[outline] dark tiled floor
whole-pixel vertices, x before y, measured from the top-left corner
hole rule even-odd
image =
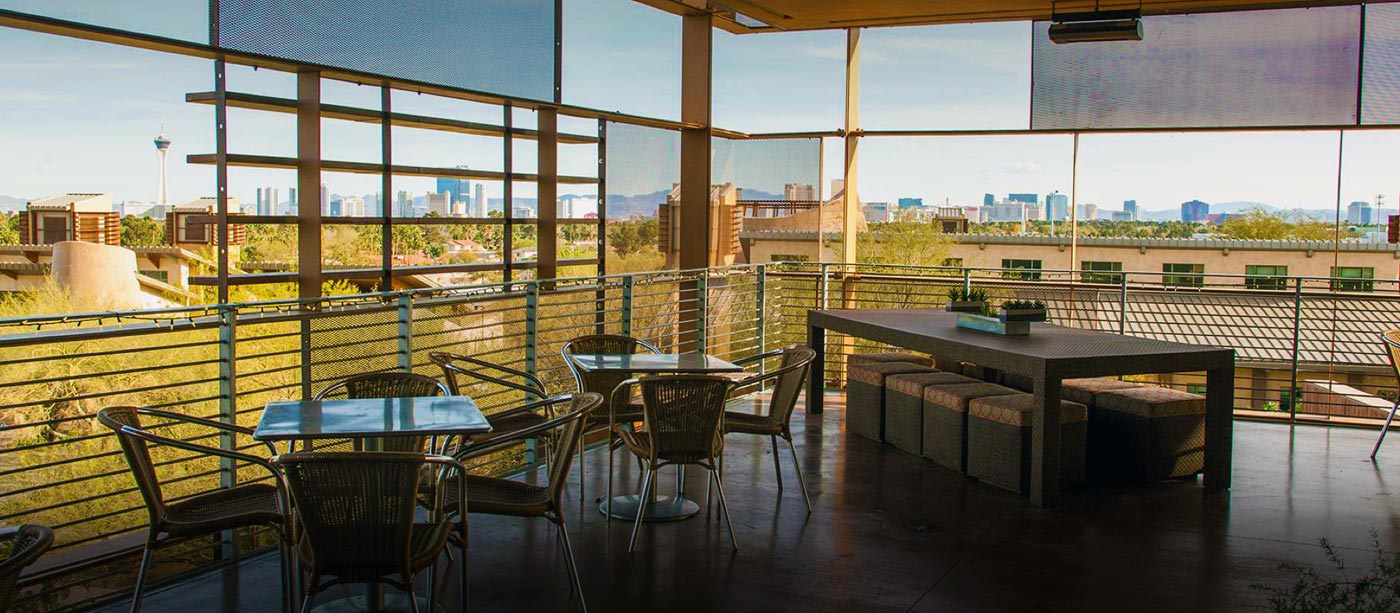
[[[892,448],[845,435],[839,403],[824,415],[796,417],[800,451],[814,495],[815,513],[807,516],[789,466],[784,462],[786,492],[779,496],[767,442],[732,435],[728,444],[727,489],[741,550],[732,553],[718,513],[677,523],[644,526],[637,554],[627,555],[628,524],[614,523],[610,532],[594,508],[569,520],[588,601],[592,611],[1133,611],[1236,610],[1262,602],[1250,584],[1285,582],[1279,562],[1325,563],[1316,539],[1325,536],[1341,547],[1354,569],[1369,568],[1369,531],[1374,529],[1387,550],[1400,549],[1400,506],[1390,493],[1400,486],[1400,439],[1374,465],[1367,460],[1374,431],[1240,422],[1236,424],[1234,490],[1206,497],[1195,483],[1172,482],[1134,489],[1077,491],[1067,495],[1063,506],[1043,511],[1011,493],[989,487]],[[551,527],[546,522],[472,516],[471,605],[477,611],[568,611],[569,596],[563,562]],[[268,611],[276,609],[276,561],[265,557],[228,572],[164,589],[147,598],[148,611]],[[601,493],[603,453],[589,455],[589,497]],[[692,470],[689,490],[703,498],[704,475]]]

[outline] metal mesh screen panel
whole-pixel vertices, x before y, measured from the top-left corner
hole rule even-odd
[[[674,131],[623,124],[609,123],[607,127],[606,155],[607,211],[609,218],[626,218],[637,213],[644,217],[655,217],[658,206],[665,203],[668,195],[680,179],[680,134]]]
[[[712,183],[733,183],[740,191],[739,198],[750,200],[814,200],[819,198],[821,166],[821,140],[816,138],[756,140],[739,140],[716,138],[712,140]]]
[[[471,2],[434,2],[388,3],[363,0],[300,2],[289,0],[220,0],[218,18],[219,43],[224,47],[292,60],[447,86],[540,100],[554,100],[555,52],[555,4],[550,0],[475,0]]]
[[[1360,8],[1355,5],[1300,9],[1144,17],[1143,41],[1055,44],[1048,39],[1049,22],[1036,22],[1033,32],[1032,129],[1148,128],[1157,127],[1227,127],[1346,124],[1356,122],[1360,34]]]
[[[311,321],[310,348],[312,394],[318,393],[334,382],[352,376],[369,372],[399,368],[399,329],[396,310],[380,311],[314,319]]]
[[[1361,89],[1361,124],[1400,124],[1400,4],[1378,4],[1365,6],[1365,40]]]

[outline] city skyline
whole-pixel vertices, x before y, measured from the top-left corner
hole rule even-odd
[[[0,113],[27,121],[0,122],[0,194],[27,199],[78,191],[111,193],[117,201],[156,201],[151,137],[164,125],[170,139],[170,202],[213,195],[213,167],[185,164],[186,154],[213,152],[212,108],[185,103],[183,94],[212,88],[212,62],[12,30],[0,31],[0,48],[6,55],[50,58],[45,62],[0,62]],[[1170,210],[1191,199],[1213,202],[1257,201],[1283,209],[1333,209],[1383,194],[1400,204],[1400,134],[1381,130],[1347,132],[1338,202],[1338,133],[1325,131],[1133,134],[1084,134],[1080,138],[1077,204],[1095,203],[1106,210],[1133,199],[1143,211]],[[863,36],[863,124],[867,129],[916,128],[1024,129],[1028,121],[1031,24],[1025,22],[869,30]],[[870,202],[918,198],[929,204],[979,205],[983,192],[1071,193],[1072,136],[1024,134],[1011,136],[867,137],[861,143],[861,199]],[[845,34],[836,31],[738,36],[715,32],[715,125],[749,131],[829,130],[840,124]],[[568,0],[565,4],[564,102],[675,119],[679,109],[679,19],[628,0]],[[500,139],[395,129],[395,161],[406,164],[499,169]],[[230,150],[239,153],[294,156],[293,117],[230,108]],[[103,15],[98,21],[184,38],[195,37],[203,16],[186,2],[146,0],[152,7],[170,11],[169,23],[136,26],[113,7],[61,8],[34,1],[7,0],[6,6],[64,17]],[[326,120],[322,146],[325,158],[375,162],[379,155],[378,126]],[[395,91],[395,111],[500,123],[500,108]],[[294,76],[230,65],[229,90],[285,96],[294,94]],[[294,171],[231,168],[230,194],[255,203],[257,187],[294,185]],[[378,108],[379,89],[327,81],[322,89],[326,102]],[[560,173],[590,175],[597,171],[593,146],[560,146]],[[378,176],[324,173],[331,190],[349,195],[381,190]],[[823,160],[822,197],[842,166],[840,141],[827,139]],[[393,189],[419,194],[433,191],[434,178],[395,177]],[[515,170],[530,173],[535,164],[532,142],[515,147]],[[561,116],[561,130],[590,134],[597,123]],[[484,182],[489,199],[503,198],[501,182]],[[516,109],[517,126],[532,127],[533,113]],[[516,196],[535,197],[534,184],[516,183]],[[922,79],[908,79],[911,65],[921,66]],[[647,97],[627,94],[644,87]]]

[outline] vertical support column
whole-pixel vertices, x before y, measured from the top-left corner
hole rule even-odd
[[[397,352],[398,356],[398,366],[401,371],[411,372],[413,368],[412,359],[412,324],[413,320],[412,305],[412,294],[406,292],[398,295],[398,332],[397,336],[398,346]]]
[[[237,424],[236,383],[236,328],[237,312],[233,307],[223,306],[220,310],[221,323],[218,330],[219,372],[219,396],[218,405],[220,422],[230,424]],[[220,488],[231,489],[237,485],[237,464],[232,458],[220,458]],[[234,546],[234,534],[232,530],[222,531],[218,553],[219,559],[232,559],[237,553]],[[221,449],[232,451],[237,449],[237,442],[233,431],[219,431],[219,445]]]
[[[1301,335],[1302,295],[1302,277],[1293,278],[1294,290],[1293,328],[1289,392],[1289,405],[1290,421],[1296,420],[1297,407],[1300,402],[1298,383],[1300,356],[1299,358]]]
[[[381,154],[382,158],[381,197],[382,218],[381,225],[381,256],[382,278],[380,291],[392,291],[393,231],[392,158],[392,118],[391,88],[384,85],[381,89]]]
[[[629,275],[623,278],[622,285],[622,290],[620,322],[620,334],[626,336],[630,336],[632,332],[633,316],[633,298],[635,279],[634,275]]]
[[[1119,335],[1126,335],[1126,325],[1128,317],[1127,313],[1128,303],[1128,274],[1125,272],[1120,274],[1120,310]]]
[[[708,311],[708,275],[703,271],[695,283],[696,307],[695,336],[694,351],[705,352],[707,347]]]
[[[506,103],[503,107],[504,114],[503,121],[503,169],[504,173],[503,186],[503,223],[502,246],[503,282],[509,283],[513,276],[513,133],[513,107]]]
[[[538,259],[536,279],[554,279],[558,277],[557,264],[558,238],[558,127],[557,108],[542,107],[537,110],[538,132],[537,206],[538,208],[536,234]]]
[[[525,308],[525,358],[524,371],[537,376],[538,321],[539,280],[532,280],[526,283]],[[528,465],[534,465],[538,460],[536,443],[532,440],[527,442],[526,449],[526,461]],[[529,402],[536,399],[533,394],[526,393],[525,401]]]
[[[766,300],[766,264],[757,264],[756,269],[756,299],[757,353],[763,353],[767,351],[766,336],[767,307]]]
[[[844,192],[842,222],[842,263],[851,264],[856,262],[856,246],[858,221],[861,215],[858,186],[858,145],[861,134],[859,105],[860,77],[860,45],[861,29],[850,27],[847,31],[844,134],[844,144],[845,150],[843,176]]]
[[[320,76],[318,71],[303,71],[298,74],[297,124],[298,244],[298,286],[300,299],[317,298],[321,297],[322,272],[321,255],[322,247],[321,234],[322,212],[320,206],[321,182],[321,143]]]
[[[712,135],[712,59],[713,14],[707,12],[698,12],[682,17],[682,80],[681,121],[696,126],[682,131],[680,142],[680,245],[679,268],[683,270],[697,270],[706,268],[714,262],[712,217],[709,198],[711,175]],[[681,351],[693,351],[703,344],[699,337],[697,322],[683,320],[679,324],[679,347]],[[683,281],[680,288],[680,311],[699,311],[700,285],[693,281]]]
[[[216,126],[216,180],[217,198],[216,203],[217,293],[218,304],[226,304],[230,301],[229,294],[229,273],[230,269],[229,250],[228,186],[227,101],[226,62],[221,59],[215,61],[215,104]]]
[[[596,293],[595,333],[600,334],[605,333],[607,298],[606,281],[603,277],[607,274],[606,222],[607,217],[606,196],[607,191],[606,146],[606,120],[598,119],[597,172],[598,176],[596,210],[597,216],[596,239],[597,265],[596,270],[599,288]]]

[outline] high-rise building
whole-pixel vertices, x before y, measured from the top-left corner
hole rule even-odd
[[[257,188],[257,196],[255,204],[255,210],[257,215],[271,216],[279,214],[279,189],[272,187]]]
[[[1051,221],[1064,221],[1068,219],[1069,215],[1069,200],[1066,194],[1052,193],[1046,196],[1046,215],[1045,219]]]
[[[1098,219],[1098,208],[1096,204],[1090,203],[1086,203],[1078,206],[1078,221],[1093,221]]]
[[[475,187],[475,197],[473,202],[475,207],[472,217],[483,218],[488,217],[488,202],[485,193],[483,183],[478,182]]]
[[[897,203],[899,209],[922,208],[923,206],[923,202],[922,198],[905,197],[903,198],[898,198]]]
[[[888,203],[882,202],[869,202],[862,205],[862,211],[866,219],[867,223],[882,223],[892,221]]]
[[[1013,193],[1008,194],[1007,201],[1012,202],[1019,202],[1029,204],[1038,204],[1038,194],[1030,193]]]
[[[1209,204],[1199,200],[1192,200],[1181,204],[1181,221],[1191,223],[1207,222],[1209,215]]]
[[[436,192],[429,192],[426,196],[426,206],[429,212],[434,213],[438,216],[443,217],[448,217],[452,215],[451,206],[450,193]]]
[[[1362,201],[1354,201],[1348,206],[1346,220],[1348,224],[1357,225],[1371,225],[1376,223],[1375,209],[1370,202]]]
[[[400,190],[397,194],[395,203],[394,216],[399,217],[410,217],[414,216],[413,205],[413,200],[408,191],[404,190]]]
[[[1026,203],[1017,201],[1009,201],[1009,200],[982,207],[982,221],[989,222],[1019,222],[1026,219]]]
[[[361,217],[366,216],[366,208],[364,199],[357,196],[347,196],[340,199],[340,215],[348,217]]]
[[[996,200],[994,195],[990,193],[985,193],[983,199],[983,206],[991,206],[995,204]]]
[[[1123,211],[1126,215],[1126,221],[1137,221],[1139,218],[1138,206],[1136,200],[1125,200],[1123,203]],[[1114,220],[1117,220],[1116,215]]]
[[[323,215],[330,215],[330,201],[331,203],[330,193],[326,184],[322,182],[320,189],[320,202],[321,210]]]
[[[464,205],[469,201],[471,193],[471,183],[469,180],[457,178],[438,178],[436,181],[436,192],[441,194],[446,193],[450,194],[450,202],[454,203],[463,203]],[[467,169],[467,166],[458,166],[459,169]]]
[[[282,214],[289,215],[295,215],[299,210],[299,204],[297,197],[298,192],[296,187],[291,187],[289,190],[289,200],[287,201],[287,205],[283,210]]]
[[[816,199],[814,186],[807,184],[789,183],[784,185],[784,199],[790,201],[811,201]]]

